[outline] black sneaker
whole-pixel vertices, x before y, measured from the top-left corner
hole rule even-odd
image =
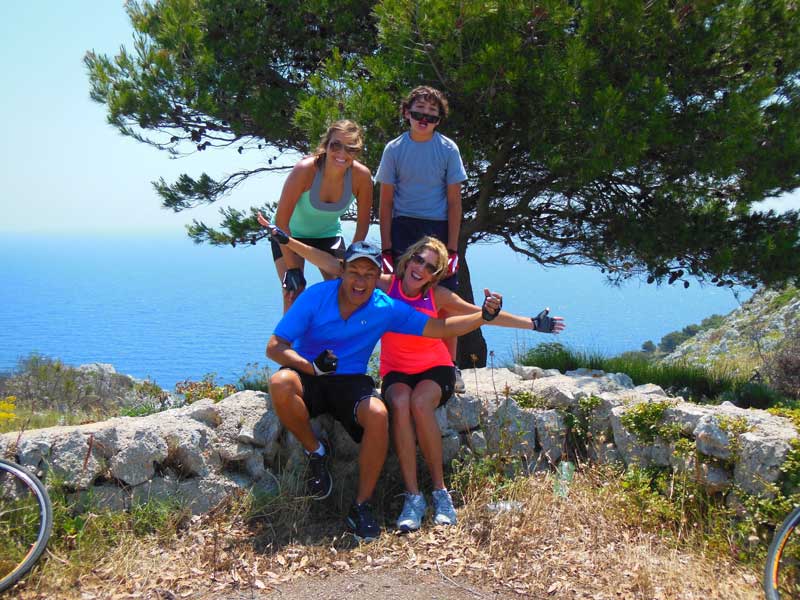
[[[307,480],[307,491],[309,496],[316,500],[322,500],[328,497],[332,491],[333,483],[331,475],[327,465],[330,454],[330,447],[324,440],[321,443],[325,449],[325,455],[321,456],[315,453],[308,454],[309,464],[309,476]]]
[[[347,523],[353,529],[355,537],[360,541],[367,542],[374,541],[381,534],[381,530],[372,513],[372,509],[368,501],[360,504],[354,503],[347,517]]]

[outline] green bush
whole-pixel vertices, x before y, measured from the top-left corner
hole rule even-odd
[[[552,342],[540,344],[522,355],[519,359],[520,364],[549,368],[555,368],[563,372],[580,368],[598,369],[607,372],[628,374],[636,385],[652,383],[672,392],[685,396],[696,402],[710,402],[741,384],[742,380],[719,369],[711,371],[699,366],[654,362],[645,354],[637,352],[629,352],[617,357],[604,357],[598,354],[572,351],[561,344]]]

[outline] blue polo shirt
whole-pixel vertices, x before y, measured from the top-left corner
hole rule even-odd
[[[377,288],[369,300],[354,311],[348,319],[342,319],[339,311],[338,294],[342,279],[335,279],[310,286],[296,300],[274,329],[275,335],[291,343],[294,350],[311,362],[325,349],[331,349],[338,357],[337,374],[365,374],[370,356],[381,336],[388,331],[413,335],[421,335],[429,317],[403,302],[391,298]]]

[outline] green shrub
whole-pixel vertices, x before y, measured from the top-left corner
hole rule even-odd
[[[709,402],[742,383],[741,378],[736,377],[719,368],[713,371],[694,365],[654,362],[645,353],[631,352],[615,357],[604,357],[600,355],[573,351],[560,344],[551,342],[538,345],[525,353],[518,359],[521,364],[546,368],[555,368],[563,372],[580,368],[597,369],[612,373],[626,373],[636,385],[652,383],[672,392],[685,396],[696,402]]]
[[[272,374],[268,366],[260,367],[258,363],[248,363],[243,374],[239,378],[236,387],[240,390],[252,390],[256,391],[269,392],[269,381]]]
[[[791,399],[800,400],[800,331],[794,331],[786,336],[779,349],[767,359],[765,366],[765,373],[772,386],[780,393]]]
[[[217,402],[231,395],[237,391],[237,387],[231,384],[217,385],[215,381],[216,374],[211,373],[205,375],[201,381],[197,382],[189,380],[185,380],[176,384],[176,393],[182,394],[187,404],[190,404],[199,400],[207,398]]]

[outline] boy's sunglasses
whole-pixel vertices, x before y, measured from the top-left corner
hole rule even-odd
[[[412,254],[411,259],[415,264],[420,265],[424,265],[425,270],[431,275],[436,275],[439,271],[438,267],[426,261],[421,255],[417,254]]]
[[[350,155],[355,155],[359,153],[361,149],[360,147],[354,146],[345,145],[341,142],[337,140],[334,140],[329,143],[328,148],[330,151],[335,152],[343,150]]]
[[[421,112],[409,110],[409,113],[412,118],[420,122],[426,122],[434,124],[439,122],[442,118],[438,115],[433,115]]]

